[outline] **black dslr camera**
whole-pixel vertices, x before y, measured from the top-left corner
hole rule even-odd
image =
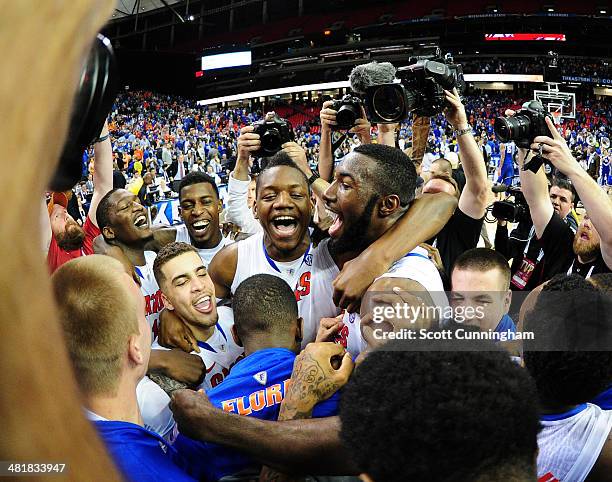
[[[498,189],[493,189],[494,192],[507,192],[507,198],[502,201],[495,201],[492,206],[492,215],[497,219],[515,223],[523,221],[531,221],[529,207],[520,188],[508,186],[501,191]],[[514,203],[509,199],[513,197],[514,199]]]
[[[522,108],[513,117],[499,117],[495,119],[494,126],[495,133],[498,139],[502,142],[514,141],[518,147],[528,149],[536,136],[546,136],[550,137],[551,133],[545,121],[546,117],[553,118],[544,108],[540,102],[533,100],[523,104]]]
[[[345,94],[340,100],[334,100],[331,108],[337,111],[336,118],[337,125],[331,127],[334,130],[347,130],[354,126],[358,118],[362,118],[362,104],[359,98],[349,94]]]
[[[261,146],[259,150],[252,153],[253,157],[268,157],[272,156],[281,150],[281,145],[294,140],[294,134],[291,124],[286,120],[279,117],[275,113],[273,116],[261,120],[254,123],[254,132],[260,136]]]
[[[433,57],[417,57],[416,63],[397,70],[397,76],[401,82],[375,85],[367,88],[365,97],[369,120],[374,123],[397,123],[407,118],[411,112],[419,116],[433,116],[441,112],[447,104],[444,90],[452,91],[455,87],[460,94],[465,90],[465,83],[461,64],[454,64],[452,57],[448,54],[443,58],[439,58],[439,52]]]

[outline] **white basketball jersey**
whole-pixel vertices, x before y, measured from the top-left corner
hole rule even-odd
[[[136,390],[138,406],[142,416],[145,428],[158,434],[167,440],[171,437],[173,428],[175,424],[172,413],[169,407],[170,399],[166,392],[154,382],[146,376],[137,385]]]
[[[152,251],[145,251],[144,253],[146,262],[144,266],[135,266],[135,269],[140,279],[141,284],[140,288],[142,293],[145,298],[145,305],[146,317],[152,330],[153,336],[153,341],[157,339],[159,327],[158,324],[159,314],[163,308],[163,304],[161,296],[161,291],[155,278],[153,272],[153,264],[156,257],[156,253]]]
[[[435,305],[441,307],[443,313],[448,305],[448,300],[438,271],[433,262],[429,259],[427,251],[423,248],[418,247],[394,263],[388,271],[379,278],[400,278],[413,280],[421,284],[429,293]],[[342,344],[354,357],[367,348],[361,333],[359,313],[345,313],[343,319],[344,326],[336,337],[336,343]]]
[[[339,275],[339,270],[330,253],[328,247],[330,237],[322,241],[313,249],[312,266],[310,281],[310,295],[303,298],[299,307],[300,316],[304,319],[302,348],[315,340],[321,318],[328,317],[334,317],[340,314],[341,310],[333,303],[333,281]]]
[[[229,238],[222,237],[222,238],[219,244],[213,248],[206,249],[202,249],[196,248],[205,266],[208,267],[212,259],[218,251],[219,252],[223,247],[234,242]],[[188,230],[185,224],[176,226],[176,242],[184,242],[192,245],[189,235]]]
[[[299,316],[304,320],[302,348],[315,339],[320,319],[324,317],[336,316],[340,312],[333,304],[332,294],[333,290],[331,283],[339,271],[329,253],[326,240],[313,249],[312,244],[305,253],[296,260],[289,262],[279,262],[271,259],[265,249],[263,242],[264,233],[258,233],[246,239],[238,242],[238,258],[236,271],[231,288],[233,294],[240,283],[251,276],[258,274],[268,274],[279,277],[285,281],[294,291],[298,307]]]
[[[236,344],[233,338],[231,330],[234,323],[232,310],[228,307],[217,307],[218,321],[214,331],[210,338],[204,342],[198,340],[198,345],[200,349],[200,353],[192,352],[192,354],[198,355],[204,362],[206,369],[206,374],[202,384],[196,388],[206,390],[213,388],[222,382],[229,373],[232,366],[243,357],[244,349]],[[157,344],[152,347],[155,349],[168,349]]]
[[[544,480],[556,480],[566,482],[581,482],[585,480],[596,462],[612,428],[612,411],[604,411],[594,404],[586,403],[565,414],[553,416],[541,416],[542,429],[538,435],[538,443],[539,451],[537,461],[537,468],[538,478]]]

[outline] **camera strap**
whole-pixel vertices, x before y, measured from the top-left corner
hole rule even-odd
[[[348,135],[345,131],[345,133],[341,135],[339,139],[334,142],[332,142],[332,154],[334,154],[348,136]]]

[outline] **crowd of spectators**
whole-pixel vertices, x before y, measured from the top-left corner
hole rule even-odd
[[[554,63],[552,56],[544,56],[546,57],[510,58],[482,58],[475,60],[462,61],[463,71],[467,74],[544,74],[544,69]],[[567,58],[557,58],[556,62],[563,70],[563,75],[606,78],[612,78],[612,66],[607,60],[602,60]]]
[[[225,186],[236,161],[237,141],[240,129],[261,119],[264,111],[273,110],[292,121],[296,142],[305,149],[311,167],[315,166],[319,158],[320,133],[319,106],[316,102],[289,104],[278,101],[267,106],[259,105],[218,109],[199,105],[194,100],[142,91],[128,91],[119,95],[112,112],[109,127],[113,150],[116,187],[126,186],[141,198],[146,205],[151,205],[157,200],[176,195],[176,183],[189,172],[198,171],[211,175],[220,186]],[[496,117],[503,116],[507,109],[518,110],[523,102],[530,99],[528,93],[521,95],[482,92],[465,96],[465,110],[486,156],[486,161],[492,173],[499,163],[500,144],[494,133],[493,124]],[[578,158],[586,158],[589,145],[595,139],[594,148],[599,156],[608,158],[608,151],[600,141],[611,136],[608,119],[612,119],[612,103],[588,97],[577,102],[575,119],[562,119],[561,131]],[[457,140],[443,113],[432,118],[426,152],[428,158],[446,157],[455,160],[456,156],[448,153],[457,152]],[[74,213],[83,220],[93,191],[93,148],[85,153],[83,179],[74,189],[80,207],[79,212],[74,207]],[[407,119],[398,126],[398,146],[403,149],[409,148],[412,135],[412,119]],[[340,142],[334,156],[339,159],[362,142],[356,134],[349,134]],[[372,138],[376,139],[378,129],[376,125],[371,127]]]

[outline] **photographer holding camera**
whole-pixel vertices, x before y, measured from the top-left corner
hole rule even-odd
[[[526,130],[532,138],[528,146],[533,152],[541,152],[541,159],[549,162],[570,180],[586,209],[586,213],[575,234],[556,211],[548,198],[547,180],[542,166],[535,173],[530,169],[525,170],[524,165],[539,160],[531,157],[524,144],[516,142],[519,147],[518,159],[519,163],[522,191],[529,206],[536,235],[545,253],[547,264],[545,268],[546,276],[540,281],[546,281],[555,274],[560,273],[575,274],[587,278],[594,274],[610,272],[612,265],[612,202],[574,158],[566,142],[557,130],[550,116],[542,116],[550,133],[544,133],[544,128],[537,119],[526,125]],[[520,278],[527,272],[533,270],[533,261],[530,266],[523,267],[514,275],[513,280]],[[513,116],[514,111],[507,111],[506,115]]]
[[[456,88],[451,92],[444,90],[448,106],[445,111],[446,118],[455,131],[466,179],[466,184],[459,198],[459,204],[452,217],[435,239],[436,246],[440,253],[445,270],[449,273],[457,257],[464,252],[477,246],[486,210],[488,193],[486,168],[483,159],[482,153],[475,140],[462,103]],[[440,179],[432,179],[423,186],[423,193],[439,192]],[[445,182],[443,190],[452,194],[456,194],[456,188],[451,182]]]
[[[544,280],[553,277],[547,271],[548,266],[545,262],[543,250],[535,234],[535,229],[529,213],[529,209],[519,188],[515,188],[513,208],[520,211],[516,218],[510,219],[505,215],[498,214],[495,238],[495,250],[512,262],[511,267],[512,281],[510,286],[512,290],[532,290]],[[575,194],[571,182],[562,177],[554,177],[549,190],[549,197],[554,210],[575,233],[578,227],[578,220],[574,210]],[[507,223],[518,221],[518,225],[509,234]],[[494,203],[494,217],[495,215],[495,206],[503,203]],[[518,271],[522,275],[516,276]]]
[[[351,109],[343,115],[343,110],[338,120],[339,109],[348,107],[342,105],[343,100],[337,101],[332,100],[324,102],[320,112],[321,132],[318,171],[320,176],[330,182],[333,176],[334,164],[334,156],[332,144],[332,131],[342,129],[348,129],[348,133],[356,134],[361,144],[371,144],[371,124],[367,119],[365,113],[361,104],[358,105],[359,111],[355,110],[357,106],[350,105]],[[355,119],[358,111],[361,117]],[[347,126],[346,117],[349,117]],[[350,122],[354,119],[354,123]]]

